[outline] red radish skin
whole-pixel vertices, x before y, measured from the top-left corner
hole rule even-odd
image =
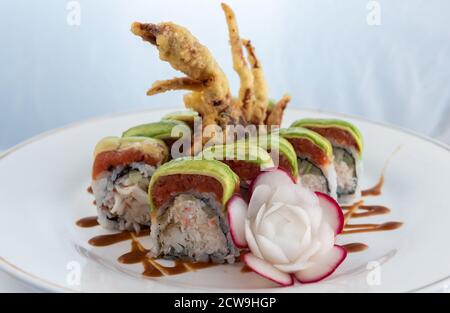
[[[345,259],[347,255],[347,252],[343,247],[336,245],[332,248],[337,250],[338,254],[336,260],[332,260],[334,261],[332,265],[329,270],[327,270],[322,273],[319,270],[317,277],[304,277],[307,276],[311,276],[304,273],[307,273],[308,269],[295,274],[294,277],[295,275],[296,280],[303,284],[309,284],[318,282],[323,280],[333,274],[336,270],[342,263]],[[302,276],[302,272],[304,272],[303,274]]]
[[[342,209],[339,205],[333,198],[326,194],[319,192],[315,192],[319,200],[319,204],[323,210],[323,213],[328,217],[327,219],[330,224],[336,235],[340,234],[343,230],[344,226],[344,215]]]
[[[292,286],[294,284],[294,280],[291,274],[284,273],[280,271],[281,276],[284,276],[279,279],[275,277],[274,277],[267,273],[264,273],[264,270],[261,269],[261,264],[263,267],[265,262],[267,261],[262,260],[255,256],[251,253],[247,253],[243,255],[243,260],[246,265],[247,266],[253,271],[257,274],[280,285],[284,287]],[[258,263],[260,267],[259,269],[258,267]],[[274,268],[274,269],[278,271],[278,270]],[[283,280],[280,279],[282,278]]]
[[[231,238],[234,244],[237,248],[244,249],[248,247],[247,242],[245,238],[245,219],[247,212],[247,204],[240,194],[234,194],[227,203],[227,214],[228,224],[230,228],[230,232]]]
[[[279,172],[284,174],[285,175],[290,178],[291,181],[295,184],[297,183],[295,178],[287,171],[285,169],[279,168],[273,168],[263,171],[261,171],[258,175],[251,183],[249,187],[249,192],[250,196],[252,195],[255,188],[255,186],[259,179],[261,179],[263,176],[268,175],[275,172]]]
[[[243,260],[245,264],[257,274],[282,286],[290,286],[294,284],[294,278],[301,283],[306,284],[318,282],[332,275],[345,259],[347,255],[347,251],[341,247],[336,245],[323,257],[328,258],[310,268],[300,271],[294,275],[282,272],[275,268],[269,263],[255,256],[251,253],[247,253],[243,255]],[[340,206],[333,198],[320,192],[316,192],[320,205],[323,210],[325,220],[329,223],[337,236],[342,232],[344,225],[344,215]],[[245,229],[243,233],[237,228],[239,224],[235,222],[236,217],[242,215],[242,207],[247,207],[241,204],[246,204],[241,196],[237,195],[232,197],[229,202],[228,206],[228,218],[231,236],[237,247],[242,247],[239,234],[244,234],[245,241]],[[296,185],[296,180],[289,172],[283,169],[277,168],[262,172],[253,180],[249,188],[249,194],[252,195],[255,187],[261,179],[267,179],[266,175],[269,175],[274,173],[281,174],[290,179]],[[233,231],[234,228],[240,231]],[[284,183],[286,180],[281,179]],[[276,179],[280,179],[279,175]]]

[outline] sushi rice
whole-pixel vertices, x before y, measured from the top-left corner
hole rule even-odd
[[[150,179],[156,168],[141,162],[135,162],[125,166],[119,166],[110,171],[106,171],[101,174],[98,179],[92,182],[92,187],[98,211],[98,221],[100,225],[108,229],[129,230],[139,232],[142,226],[150,226],[150,217],[149,212],[150,208],[148,203],[147,190]]]
[[[234,263],[236,257],[239,256],[239,251],[233,245],[228,225],[220,204],[216,202],[212,196],[207,194],[201,194],[193,192],[176,195],[171,202],[161,208],[157,223],[153,223],[151,229],[151,240],[150,253],[154,256],[164,256],[164,258],[169,259],[197,262]]]

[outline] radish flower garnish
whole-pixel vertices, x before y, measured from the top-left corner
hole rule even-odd
[[[346,257],[346,251],[341,247],[335,245],[336,237],[342,231],[344,218],[340,207],[332,198],[320,193],[314,193],[294,182],[286,172],[279,170],[261,173],[252,185],[250,201],[245,213],[245,203],[242,199],[234,198],[228,205],[228,215],[232,237],[238,247],[247,247],[251,251],[243,256],[244,263],[257,273],[284,286],[293,284],[293,276],[302,283],[310,283],[319,281],[331,275]]]

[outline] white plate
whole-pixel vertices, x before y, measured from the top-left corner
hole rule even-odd
[[[450,155],[448,147],[405,131],[354,118],[344,117],[359,126],[365,138],[365,167],[364,186],[369,187],[377,181],[384,164],[397,148],[386,170],[384,191],[381,197],[368,199],[368,203],[384,204],[392,209],[392,214],[368,219],[369,223],[395,220],[404,222],[404,227],[395,231],[342,236],[339,241],[344,243],[357,241],[367,243],[370,248],[364,252],[350,255],[334,275],[321,283],[280,288],[252,273],[240,274],[240,266],[220,266],[192,273],[155,279],[145,278],[140,275],[141,267],[137,265],[121,265],[115,259],[130,248],[128,242],[104,248],[92,247],[87,242],[92,236],[107,232],[98,227],[83,229],[76,226],[75,221],[79,218],[95,214],[91,196],[85,190],[89,186],[93,147],[101,137],[118,134],[134,125],[160,119],[168,110],[142,112],[94,120],[71,126],[42,135],[8,151],[0,160],[0,212],[2,219],[0,231],[0,268],[35,286],[54,291],[118,292],[201,291],[260,291],[305,292],[316,291],[399,292],[425,290],[442,291],[450,287],[450,250],[447,245],[450,235],[450,208],[446,197],[450,191]],[[318,112],[289,110],[285,117],[285,126],[302,117],[343,117]]]

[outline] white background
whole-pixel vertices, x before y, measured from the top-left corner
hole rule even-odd
[[[449,132],[445,141],[450,142],[450,0],[379,0],[381,11],[381,26],[369,26],[367,22],[369,0],[293,0],[289,1],[247,0],[229,1],[236,12],[242,36],[252,40],[263,63],[270,88],[271,97],[278,99],[287,91],[293,96],[292,106],[314,108],[330,111],[348,113],[409,128],[431,136],[445,138],[445,128]],[[137,109],[181,105],[183,91],[150,97],[144,94],[154,80],[170,78],[178,74],[166,63],[159,61],[155,49],[128,32],[133,20],[156,22],[170,20],[186,26],[210,49],[229,77],[235,94],[238,87],[237,78],[232,69],[225,22],[218,0],[136,0],[132,1],[94,0],[79,0],[81,11],[81,25],[69,26],[66,19],[70,11],[65,6],[71,1],[57,0],[34,1],[20,0],[1,0],[0,5],[0,102],[1,109],[0,136],[0,150],[5,149],[37,133],[75,121],[94,116]]]
[[[369,0],[276,0],[229,0],[237,15],[242,37],[251,39],[263,63],[272,98],[278,99],[286,92],[293,96],[292,106],[347,113],[408,128],[450,143],[450,0],[379,0],[381,25],[371,27],[367,22],[368,15],[375,11],[368,10]],[[20,0],[1,0],[0,8],[0,151],[5,149],[37,133],[90,117],[138,109],[180,105],[183,92],[174,92],[147,98],[145,92],[153,81],[179,75],[166,63],[159,61],[156,50],[128,32],[133,20],[152,22],[171,20],[188,27],[212,52],[228,76],[236,95],[238,80],[232,69],[225,22],[218,0],[137,0],[131,1],[95,0],[79,0],[81,11],[81,25],[68,25],[67,0],[32,1]],[[0,291],[21,290],[21,286],[11,282],[4,274],[0,274]]]

